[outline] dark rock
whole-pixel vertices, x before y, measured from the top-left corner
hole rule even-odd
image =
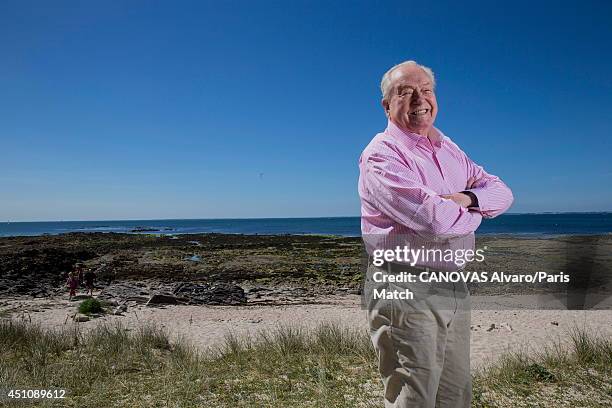
[[[128,299],[132,300],[144,298],[146,302],[150,294],[150,290],[143,290],[142,283],[124,282],[116,282],[109,285],[102,290],[98,296],[101,299],[115,300],[119,303]]]
[[[245,292],[241,287],[232,284],[222,283],[214,285],[185,283],[181,283],[175,286],[173,293],[184,299],[190,304],[226,305],[238,305],[247,303]]]
[[[245,290],[246,293],[254,293],[262,291],[268,291],[268,289],[261,286],[256,286],[249,289]]]
[[[177,304],[178,302],[177,298],[175,296],[167,294],[163,294],[159,293],[160,294],[155,294],[150,297],[147,303],[147,306],[151,305],[166,304]]]

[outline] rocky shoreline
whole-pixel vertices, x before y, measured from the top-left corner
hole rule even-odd
[[[167,302],[182,304],[245,304],[248,296],[254,301],[264,301],[268,296],[293,297],[312,292],[322,293],[335,291],[356,293],[360,282],[360,262],[361,240],[356,238],[313,236],[274,236],[211,234],[185,235],[180,236],[104,233],[74,233],[54,236],[20,237],[0,238],[0,297],[19,296],[46,297],[59,295],[65,292],[65,281],[68,273],[78,262],[97,273],[96,287],[102,290],[99,296],[108,299],[130,298],[140,300],[163,294],[176,298]]]
[[[178,235],[99,233],[71,233],[54,236],[18,237],[0,238],[0,297],[30,296],[43,298],[65,294],[66,275],[78,262],[97,273],[96,285],[100,298],[120,303],[130,300],[140,303],[154,302],[194,305],[232,305],[304,302],[321,295],[359,294],[364,266],[363,246],[360,238],[306,235],[270,235],[208,234]],[[612,236],[585,237],[571,236],[542,239],[517,238],[509,236],[486,236],[478,238],[477,247],[487,246],[490,255],[478,268],[491,271],[504,271],[512,273],[533,272],[544,267],[553,269],[567,267],[569,252],[583,253],[592,258],[592,253],[612,254]],[[528,285],[474,285],[471,289],[473,294],[526,293],[535,289]],[[597,258],[609,269],[609,255]],[[602,265],[590,265],[601,269]]]

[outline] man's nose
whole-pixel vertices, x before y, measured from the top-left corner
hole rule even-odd
[[[421,103],[422,97],[423,96],[421,92],[420,91],[415,89],[412,94],[412,96],[411,103],[416,105]]]

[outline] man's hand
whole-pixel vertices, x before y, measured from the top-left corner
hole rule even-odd
[[[459,192],[457,193],[440,195],[441,198],[449,199],[453,201],[462,207],[467,208],[472,205],[472,199],[469,195]],[[481,180],[474,177],[470,177],[467,181],[466,186],[466,190],[473,188]]]
[[[472,201],[472,199],[467,195],[463,193],[452,193],[454,194],[440,195],[440,197],[447,199],[449,199],[453,201],[462,207],[467,208],[471,205]]]

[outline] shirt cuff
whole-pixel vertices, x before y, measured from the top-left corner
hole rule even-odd
[[[490,210],[488,196],[487,192],[485,188],[476,188],[467,190],[474,194],[478,200],[478,208],[473,208],[478,211],[486,218],[490,217],[487,212]]]
[[[467,195],[471,200],[470,206],[467,208],[475,208],[479,207],[479,201],[477,196],[473,192],[468,190],[465,190],[460,193]]]

